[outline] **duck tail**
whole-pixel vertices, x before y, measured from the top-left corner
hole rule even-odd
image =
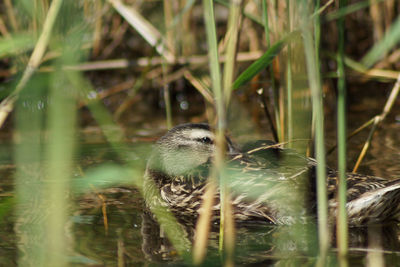
[[[350,224],[354,226],[372,224],[378,224],[391,221],[400,221],[400,178],[387,183],[384,187],[369,191],[364,193],[357,198],[347,203],[348,219]]]

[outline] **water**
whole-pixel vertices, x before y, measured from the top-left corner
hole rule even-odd
[[[154,219],[146,212],[142,196],[136,187],[128,182],[121,185],[104,188],[94,186],[91,190],[87,190],[83,193],[71,195],[70,214],[66,231],[69,241],[69,263],[78,266],[115,266],[122,262],[127,266],[133,266],[164,262],[182,263],[182,259],[177,254]],[[239,265],[273,264],[298,265],[315,263],[316,244],[314,226],[299,226],[295,229],[288,227],[280,227],[252,224],[237,227],[237,235],[235,261]],[[75,177],[80,175],[79,168],[85,171],[96,166],[100,166],[106,163],[122,166],[128,162],[143,168],[152,143],[164,130],[157,127],[158,122],[155,118],[153,123],[141,123],[140,130],[125,131],[130,140],[129,144],[117,147],[118,153],[103,141],[96,131],[84,134],[75,161]],[[17,236],[18,230],[15,226],[16,218],[13,212],[14,180],[15,168],[11,156],[12,146],[8,136],[0,141],[0,216],[0,266],[14,266],[17,261],[17,242],[23,242]],[[397,106],[375,135],[370,149],[359,171],[366,174],[390,178],[400,178],[400,123],[396,120],[400,109]],[[365,265],[367,254],[379,253],[383,255],[388,267],[400,261],[400,245],[399,238],[400,232],[396,224],[372,229],[350,229],[350,260],[352,266]],[[349,113],[349,130],[354,129],[374,115],[379,113],[385,98],[372,96],[364,98],[363,106],[351,106]],[[220,258],[218,254],[218,227],[214,226],[211,235],[207,260],[207,265],[220,265]],[[354,163],[369,131],[364,131],[349,142],[349,170]],[[330,112],[327,116],[327,147],[335,144],[334,121],[328,118],[335,114]],[[183,224],[187,238],[192,239],[194,228]],[[328,157],[329,166],[335,167],[336,162],[334,153]],[[336,265],[335,249],[329,256],[330,264]],[[117,155],[124,155],[123,159]]]

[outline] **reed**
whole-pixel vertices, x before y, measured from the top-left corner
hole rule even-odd
[[[238,42],[240,26],[242,23],[242,0],[237,1],[231,1],[227,32],[227,42],[228,42],[225,56],[227,59],[224,65],[223,80],[223,101],[217,102],[217,104],[224,104],[228,108],[231,95],[233,82],[235,75],[235,69],[236,63]],[[220,240],[220,251],[225,252],[225,266],[234,266],[233,260],[235,243],[235,236],[234,223],[232,213],[232,208],[230,199],[230,191],[228,186],[229,180],[228,174],[222,172],[220,185],[222,190],[221,196],[223,196],[222,201],[221,217]],[[223,139],[224,135],[220,137]]]
[[[211,180],[211,184],[218,184],[218,180],[224,181],[221,175],[224,167],[225,147],[224,135],[226,127],[226,113],[225,98],[223,93],[218,51],[217,44],[217,39],[214,12],[213,1],[209,0],[203,0],[204,14],[204,18],[206,30],[208,49],[210,64],[210,74],[212,82],[212,89],[214,96],[217,119],[216,126],[216,143],[217,147],[215,155],[215,165],[214,165],[209,178]],[[225,185],[220,188],[221,217],[220,222],[220,246],[224,244],[226,211],[226,206],[227,202],[224,198],[230,197],[226,195]],[[212,209],[211,211],[212,205],[208,204],[207,206],[202,204],[208,208],[207,210],[204,208],[196,228],[197,232],[201,232],[201,236],[208,236],[208,231],[209,226],[206,228],[202,225],[200,223],[211,217]],[[196,246],[200,241],[195,240],[195,247],[194,255],[199,255],[199,257],[195,257],[194,262],[199,265],[204,259],[207,242],[202,241],[201,245]],[[206,194],[214,195],[216,188],[213,186],[209,186]],[[204,230],[199,227],[203,226]],[[229,81],[229,76],[226,80]]]
[[[313,112],[315,116],[316,123],[315,136],[316,158],[318,162],[317,169],[317,191],[318,213],[318,227],[319,241],[320,257],[318,262],[318,266],[324,266],[326,263],[329,246],[329,239],[330,235],[328,225],[328,213],[326,179],[325,151],[324,130],[324,122],[322,96],[322,92],[320,82],[320,73],[318,57],[316,55],[316,49],[310,23],[308,19],[310,13],[307,2],[303,1],[300,7],[301,9],[301,19],[304,42],[304,46],[306,57],[308,79],[312,96]]]
[[[337,222],[337,244],[339,251],[339,258],[340,266],[348,266],[347,260],[348,246],[348,226],[347,222],[346,199],[347,184],[346,179],[346,169],[347,171],[346,162],[346,128],[346,85],[344,63],[344,50],[345,36],[344,19],[340,18],[338,21],[339,40],[338,47],[338,60],[337,58],[338,66],[338,111],[337,115],[338,127],[338,161],[339,183],[338,199],[339,207]],[[339,1],[339,8],[345,7],[347,0]]]

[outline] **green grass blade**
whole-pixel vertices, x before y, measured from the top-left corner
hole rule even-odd
[[[10,38],[6,37],[0,38],[0,59],[2,58],[19,54],[34,47],[35,41],[35,40],[32,35],[28,34],[17,34],[19,35],[15,35]]]
[[[195,0],[187,0],[185,4],[181,11],[176,15],[172,22],[171,27],[174,27],[178,25],[182,20],[183,15],[191,10],[195,3]]]
[[[258,17],[251,13],[244,11],[243,10],[243,15],[251,20],[256,23],[262,26],[263,25],[263,21]],[[229,1],[223,0],[213,0],[217,3],[226,7],[229,7],[230,5]]]
[[[380,41],[374,45],[370,51],[366,54],[362,60],[362,62],[365,66],[369,67],[373,65],[387,53],[395,46],[400,42],[400,16],[398,16],[394,23],[391,26]]]
[[[278,55],[285,46],[290,39],[295,35],[297,35],[297,32],[294,32],[283,38],[270,47],[261,57],[252,64],[244,71],[240,75],[235,81],[232,86],[233,90],[237,89],[249,81],[255,76],[271,64],[272,60]]]
[[[204,0],[203,3],[205,11],[204,13],[204,17],[206,29],[208,49],[209,58],[210,62],[210,73],[212,82],[212,86],[215,97],[217,104],[217,112],[218,116],[225,117],[221,116],[225,107],[223,103],[219,103],[223,100],[222,95],[221,73],[219,61],[217,42],[216,26],[215,26],[213,6],[213,1]]]
[[[345,16],[360,10],[368,7],[371,5],[371,1],[367,0],[366,1],[362,1],[358,2],[328,13],[324,19],[325,22],[327,22],[341,18],[345,17]],[[373,2],[377,5],[380,1],[381,2],[386,0],[377,0]]]

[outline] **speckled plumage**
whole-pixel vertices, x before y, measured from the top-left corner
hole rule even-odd
[[[295,221],[304,221],[315,213],[316,208],[315,185],[315,171],[316,163],[314,159],[304,157],[290,149],[283,149],[269,141],[257,141],[240,149],[227,137],[227,162],[225,172],[231,194],[231,201],[234,217],[237,222],[257,220],[275,224],[289,224]],[[179,218],[197,218],[207,184],[207,180],[212,163],[214,150],[214,136],[207,124],[184,124],[171,129],[168,133],[159,139],[149,160],[145,175],[145,181],[144,185],[146,201],[149,206],[160,204],[168,208]],[[349,224],[354,226],[398,220],[400,216],[400,180],[389,180],[377,177],[348,173],[347,178],[347,205]],[[330,216],[333,221],[337,211],[336,193],[337,187],[337,171],[327,168],[327,186]],[[219,190],[217,190],[213,207],[214,215],[213,220],[218,221],[220,208],[219,199]]]

